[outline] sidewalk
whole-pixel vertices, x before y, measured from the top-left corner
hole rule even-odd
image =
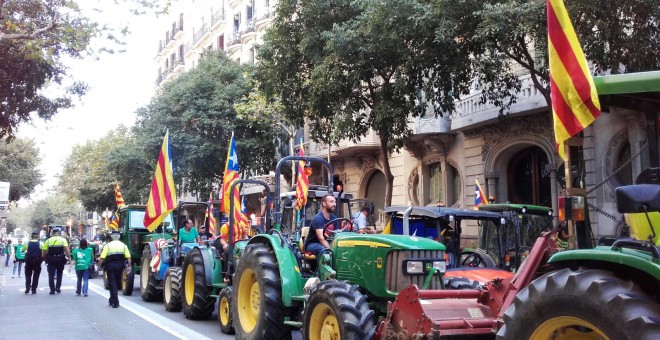
[[[170,339],[175,337],[145,320],[145,316],[140,317],[124,308],[113,309],[108,306],[108,293],[103,288],[102,277],[90,280],[89,297],[75,296],[76,275],[74,271],[68,274],[68,264],[65,268],[61,289],[62,294],[49,295],[48,278],[45,263],[42,267],[37,294],[24,294],[25,287],[24,268],[20,278],[11,278],[13,266],[10,260],[9,267],[4,267],[4,257],[0,257],[1,262],[0,269],[0,339],[86,339],[93,338],[116,339],[122,338],[137,339]]]

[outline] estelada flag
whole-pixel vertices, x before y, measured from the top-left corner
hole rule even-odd
[[[485,194],[479,183],[478,179],[475,178],[475,193],[474,206],[474,210],[478,210],[478,208],[481,204],[485,204],[487,201],[486,195]]]
[[[239,179],[239,172],[238,161],[236,151],[235,140],[233,132],[231,137],[227,155],[225,170],[223,175],[222,194],[221,211],[224,213],[228,213],[230,210],[230,188],[233,181]]]
[[[307,203],[307,198],[309,187],[309,180],[304,168],[305,168],[305,161],[298,161],[298,171],[296,189],[296,202],[295,209],[298,210],[302,209]],[[299,156],[304,156],[304,151],[301,143],[299,150]]]
[[[216,220],[213,214],[212,195],[212,193],[210,193],[209,202],[208,201],[209,206],[205,214],[206,220],[208,221],[209,229],[214,235],[217,235],[216,230]]]
[[[169,213],[175,209],[176,205],[176,194],[172,171],[172,161],[169,142],[169,132],[166,132],[163,141],[156,166],[155,173],[151,185],[150,195],[147,204],[144,219],[144,225],[149,231],[153,231],[160,225],[162,221]]]
[[[555,137],[559,155],[565,160],[564,142],[581,131],[594,121],[600,114],[600,104],[597,92],[584,55],[566,9],[562,0],[547,0],[547,14],[549,61],[551,97]]]
[[[115,212],[111,218],[110,217],[110,222],[108,225],[108,227],[114,230],[118,230],[119,223],[118,221],[118,217],[116,213]]]
[[[121,208],[125,206],[125,203],[119,187],[118,182],[116,182],[115,185],[114,189],[115,195],[115,199],[117,208]]]

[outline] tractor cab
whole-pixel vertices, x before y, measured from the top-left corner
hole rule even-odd
[[[483,204],[479,206],[479,210],[499,213],[507,218],[507,223],[502,225],[495,225],[491,223],[480,224],[478,233],[479,247],[495,260],[497,268],[513,271],[517,270],[528,255],[537,238],[543,233],[552,229],[552,209],[541,206],[504,203],[506,204]]]

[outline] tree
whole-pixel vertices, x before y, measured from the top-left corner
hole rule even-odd
[[[90,43],[93,37],[103,38],[105,42],[96,52],[114,52],[113,47],[122,45],[121,37],[128,30],[109,27],[92,21],[84,15],[75,1],[69,0],[0,0],[0,138],[6,137],[13,138],[15,128],[22,123],[31,121],[33,112],[37,117],[47,120],[62,109],[73,107],[73,96],[84,95],[87,89],[85,84],[74,81],[66,82],[68,69],[63,60],[65,57],[78,58],[94,53]],[[154,8],[158,0],[131,0],[133,13],[142,8]],[[51,90],[51,94],[43,93],[43,89],[52,84],[61,85],[68,84],[63,92]]]
[[[233,105],[247,95],[250,89],[246,71],[243,66],[231,60],[221,51],[207,52],[199,62],[198,66],[166,84],[148,106],[138,112],[138,121],[133,134],[138,137],[138,142],[148,154],[147,159],[152,174],[165,131],[169,129],[175,181],[180,189],[189,191],[210,192],[212,185],[220,181],[225,165],[228,144],[232,130],[235,134],[240,167],[244,173],[268,171],[273,166],[275,151],[275,133],[271,123],[266,119],[250,119],[246,117],[238,117]]]
[[[388,156],[401,148],[411,132],[408,126],[409,119],[425,112],[429,100],[439,110],[452,110],[455,99],[468,89],[461,84],[469,82],[470,76],[462,65],[469,62],[468,56],[460,47],[461,41],[434,36],[438,23],[426,14],[429,9],[422,1],[408,0],[301,1],[288,0],[280,2],[273,25],[265,37],[263,46],[259,50],[260,63],[256,72],[260,88],[266,95],[279,98],[284,106],[283,114],[293,124],[302,126],[306,121],[310,122],[312,139],[335,145],[341,138],[349,138],[356,142],[372,128],[380,137],[380,153],[387,182],[385,204],[391,206],[393,179]],[[436,75],[435,82],[428,82],[430,72]]]
[[[9,198],[10,202],[15,202],[22,198],[29,198],[35,187],[43,182],[41,171],[38,168],[40,164],[39,150],[31,140],[19,138],[9,144],[5,141],[0,139],[0,181],[10,182],[10,193]]]
[[[515,101],[512,95],[520,86],[520,73],[529,73],[535,86],[543,95],[550,107],[546,10],[546,0],[525,1],[521,0],[496,1],[488,0],[471,1],[433,0],[433,9],[428,15],[459,28],[454,31],[454,38],[474,41],[469,46],[474,62],[471,66],[478,81],[485,86],[484,100],[508,97]],[[660,41],[660,7],[657,0],[636,0],[627,2],[594,0],[565,2],[570,16],[587,59],[592,63],[597,74],[608,70],[613,73],[655,70],[660,69],[660,56],[657,52]]]
[[[115,206],[114,191],[114,185],[118,178],[119,173],[114,172],[111,162],[113,156],[131,142],[132,136],[126,127],[120,126],[97,141],[89,141],[83,145],[76,145],[65,162],[62,173],[58,178],[58,189],[64,196],[67,202],[80,201],[85,208],[90,211],[100,211]],[[132,194],[126,197],[127,202],[135,201]],[[134,170],[125,174],[135,174]],[[139,168],[136,163],[133,169]]]

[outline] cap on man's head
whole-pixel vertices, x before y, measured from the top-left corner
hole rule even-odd
[[[62,231],[60,227],[55,227],[52,229],[52,233],[61,233],[61,231]]]
[[[39,235],[39,231],[32,231],[31,236],[38,236]]]
[[[118,230],[113,230],[112,229],[111,234],[120,234],[120,231]]]

